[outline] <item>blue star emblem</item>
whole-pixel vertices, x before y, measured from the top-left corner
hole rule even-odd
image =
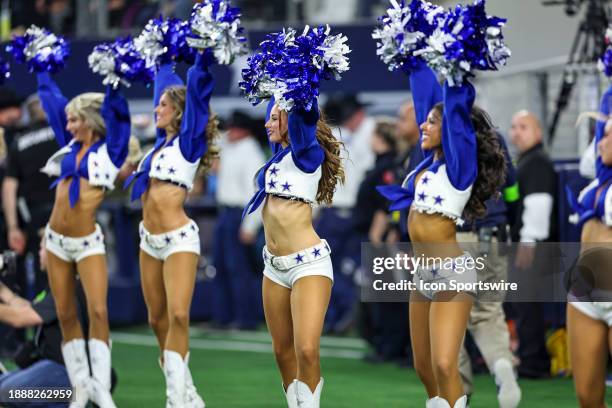
[[[426,174],[424,177],[423,175],[422,182],[423,184],[427,184],[429,180],[429,178]]]
[[[264,260],[267,260],[268,258],[267,254],[265,252],[263,255]]]
[[[279,170],[277,167],[274,167],[270,168],[270,174],[276,176]]]
[[[171,238],[167,236],[163,239],[165,239],[166,244],[170,244],[171,240]]]
[[[105,173],[105,177],[107,180],[110,179],[110,175],[107,173]]]
[[[321,256],[320,251],[322,250],[318,248],[315,248],[312,253],[315,258]]]
[[[428,196],[423,192],[422,192],[418,194],[419,201],[425,201],[425,198]]]
[[[290,191],[290,189],[291,185],[287,182],[286,182],[282,185],[283,191]]]
[[[95,178],[99,178],[99,173],[95,173],[94,176]]]
[[[159,165],[157,165],[156,168],[157,171],[161,171],[161,166]]]
[[[176,171],[177,170],[172,167],[170,167],[168,171],[170,175],[171,174],[175,174]]]
[[[161,153],[159,157],[160,159],[164,159],[165,157],[165,153]]]
[[[439,194],[438,196],[434,197],[435,203],[433,204],[440,205],[441,205],[444,200]]]
[[[181,238],[185,238],[187,235],[188,234],[184,231],[181,231],[180,234]]]
[[[296,257],[294,258],[298,264],[303,262],[303,257],[302,255],[298,253]]]
[[[195,226],[193,225],[191,225],[191,228],[194,232],[195,230]]]
[[[271,179],[268,183],[269,188],[272,188],[270,189],[276,188],[276,181],[272,180]]]
[[[89,243],[86,239],[83,243],[84,247],[88,247],[89,245]]]
[[[95,239],[96,241],[100,241],[101,237],[98,235],[96,235]]]
[[[53,238],[52,234],[50,232],[47,237],[49,240],[52,240]]]
[[[94,167],[98,167],[98,162],[96,161],[93,162]]]

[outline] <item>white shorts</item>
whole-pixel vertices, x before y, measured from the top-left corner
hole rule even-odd
[[[451,285],[451,281],[455,281],[461,283],[477,283],[477,274],[475,268],[465,268],[459,269],[459,265],[465,265],[467,260],[473,257],[466,251],[464,255],[454,258],[452,264],[458,266],[449,268],[444,266],[450,262],[445,262],[438,268],[427,269],[420,267],[416,270],[412,281],[417,285],[416,288],[422,295],[432,301],[437,293],[452,290]],[[435,289],[427,288],[431,283],[433,287],[446,288],[444,289]]]
[[[54,231],[47,225],[45,229],[45,246],[46,250],[52,253],[59,258],[67,262],[79,262],[85,258],[94,255],[105,255],[104,235],[99,225],[96,224],[94,232],[86,236],[80,237],[68,237]]]
[[[603,321],[607,326],[612,327],[612,302],[569,302],[573,307],[587,316],[595,320]]]
[[[263,274],[272,281],[284,287],[291,289],[296,281],[301,278],[307,276],[324,276],[328,278],[333,282],[333,269],[330,255],[331,250],[326,240],[322,240],[319,244],[290,255],[282,256],[276,256],[270,253],[266,247],[263,248],[264,269]]]
[[[156,259],[164,261],[172,254],[182,252],[191,252],[200,255],[200,244],[199,229],[195,221],[190,220],[188,224],[175,230],[160,234],[150,234],[141,222],[139,227],[140,239],[140,249],[152,257]]]

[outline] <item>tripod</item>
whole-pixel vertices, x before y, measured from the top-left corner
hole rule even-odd
[[[553,141],[561,115],[567,106],[573,89],[579,74],[580,66],[586,64],[595,64],[606,49],[605,38],[605,33],[610,20],[610,8],[608,4],[609,0],[582,0],[587,2],[586,10],[580,23],[572,45],[564,71],[562,82],[556,102],[553,118],[549,125],[549,145]],[[551,1],[543,1],[543,5],[550,5],[569,4],[568,0],[564,1],[553,0]],[[580,4],[574,1],[572,10],[576,11]]]

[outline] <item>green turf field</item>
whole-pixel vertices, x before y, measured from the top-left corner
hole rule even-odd
[[[278,375],[271,351],[270,341],[266,332],[230,333],[192,329],[191,368],[196,385],[203,394],[208,407],[233,408],[269,408],[285,406]],[[326,384],[324,390],[322,408],[399,407],[424,407],[424,395],[422,387],[413,370],[399,368],[393,365],[369,365],[359,359],[365,347],[360,340],[349,338],[323,338],[322,343],[322,366]],[[113,329],[113,363],[119,375],[119,384],[114,396],[118,407],[164,407],[164,387],[163,376],[157,364],[157,346],[154,338],[147,329]],[[520,381],[524,396],[521,407],[546,408],[576,407],[572,383],[568,380]],[[471,408],[496,408],[495,385],[490,376],[477,376],[476,381],[476,393],[472,399]]]
[[[191,328],[191,370],[197,387],[204,397],[208,408],[281,408],[286,407],[271,349],[270,339],[266,332],[226,332]],[[356,338],[323,337],[321,350],[323,374],[326,380],[322,402],[322,408],[363,408],[368,407],[393,408],[424,407],[424,391],[414,371],[410,369],[403,369],[391,364],[372,365],[362,362],[361,357],[366,350],[364,343]],[[113,343],[113,364],[119,376],[119,383],[113,395],[118,408],[152,408],[164,406],[165,390],[163,375],[157,363],[158,353],[156,339],[146,327],[113,329],[112,333]],[[577,407],[571,380],[563,379],[545,380],[520,380],[523,393],[521,407],[534,408],[562,408]],[[475,377],[476,392],[470,404],[471,408],[497,408],[495,395],[496,389],[492,378],[488,374]],[[612,396],[607,399],[608,405],[612,404]]]

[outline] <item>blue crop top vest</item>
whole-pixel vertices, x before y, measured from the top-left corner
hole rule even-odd
[[[273,155],[259,171],[256,177],[258,189],[243,211],[243,217],[255,211],[261,204],[268,194],[304,201],[311,204],[316,202],[318,187],[322,172],[321,165],[324,160],[325,154],[316,137],[317,124],[319,117],[318,105],[315,99],[310,111],[296,109],[296,111],[288,113],[288,124],[289,144],[284,148],[278,143],[269,142]],[[273,97],[268,104],[266,120],[268,120],[275,102]]]
[[[166,131],[158,128],[155,145],[142,159],[137,169],[125,182],[124,189],[133,182],[131,200],[139,199],[148,187],[150,177],[176,184],[189,190],[193,187],[193,183],[201,160],[207,150],[206,130],[210,114],[209,104],[213,89],[214,82],[208,68],[215,59],[208,50],[204,54],[198,53],[194,65],[188,70],[185,108],[179,133],[167,141]],[[171,86],[182,86],[183,82],[174,72],[174,64],[170,63],[161,66],[155,76],[154,95],[154,105],[157,106],[165,89]]]
[[[607,120],[610,114],[610,104],[612,97],[612,87],[611,85],[602,97],[600,105],[600,114],[606,117],[606,120],[598,120],[596,126],[594,147],[596,160],[596,178],[585,188],[581,192],[577,200],[572,191],[566,186],[567,197],[574,212],[570,217],[570,222],[575,224],[582,225],[592,218],[596,218],[606,225],[612,227],[612,190],[610,186],[612,183],[612,168],[605,165],[602,161],[601,156],[598,151],[598,147],[599,143],[605,135],[605,128]]]
[[[130,116],[127,102],[119,90],[108,85],[101,111],[106,127],[106,134],[90,147],[77,165],[77,156],[82,146],[81,142],[73,140],[72,135],[66,130],[67,118],[65,109],[68,102],[48,73],[38,73],[38,93],[49,123],[53,130],[57,141],[61,149],[51,157],[41,171],[49,175],[59,177],[50,185],[53,189],[61,180],[72,178],[69,189],[69,198],[70,206],[74,207],[79,199],[80,189],[80,178],[85,178],[90,185],[102,187],[110,190],[114,188],[114,183],[120,169],[128,155],[128,147],[130,135]]]
[[[442,143],[443,157],[435,160],[433,151],[424,151],[424,159],[405,179],[401,185],[378,186],[377,190],[391,202],[390,211],[398,210],[410,207],[420,212],[443,215],[452,219],[459,225],[463,224],[462,215],[465,207],[471,195],[472,187],[478,172],[476,135],[472,125],[470,116],[475,97],[475,89],[466,80],[462,86],[452,87],[447,84],[442,89],[433,71],[423,62],[409,74],[416,116],[419,126],[426,121],[429,113],[437,103],[444,101],[444,108],[442,124]],[[417,184],[416,177],[422,173]],[[414,148],[420,148],[420,143]]]

